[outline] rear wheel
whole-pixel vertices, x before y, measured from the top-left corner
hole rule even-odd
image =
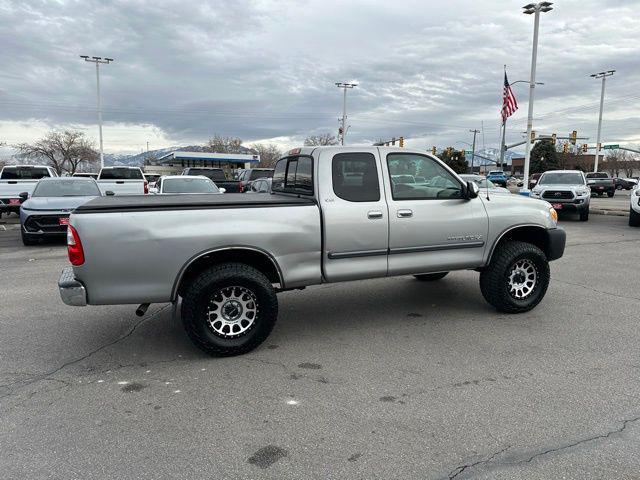
[[[640,213],[634,211],[633,208],[630,208],[629,221],[629,226],[637,227],[640,226]]]
[[[417,280],[424,281],[436,281],[441,279],[445,277],[449,272],[441,272],[437,273],[423,274],[414,275],[414,276]]]
[[[500,245],[494,254],[488,267],[481,272],[480,279],[481,291],[486,301],[500,311],[507,313],[519,313],[531,310],[541,301],[545,294],[550,280],[549,264],[545,255],[538,247],[524,242],[510,241]]]
[[[242,263],[227,263],[211,267],[199,274],[185,289],[182,306],[182,321],[188,335],[195,345],[210,355],[219,356],[229,356],[242,354],[250,351],[258,346],[267,338],[274,326],[277,318],[278,306],[276,293],[266,276],[256,269]]]

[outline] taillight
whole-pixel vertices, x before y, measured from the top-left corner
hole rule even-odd
[[[240,182],[239,185],[239,192],[242,193],[244,192],[244,186],[243,182]]]
[[[144,194],[148,194],[149,192],[148,185],[148,181],[145,180],[144,183]]]
[[[77,232],[73,226],[69,225],[67,228],[67,236],[68,256],[70,261],[73,266],[80,266],[85,262],[83,249],[81,241]]]

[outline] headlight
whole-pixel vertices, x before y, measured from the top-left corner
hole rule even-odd
[[[635,192],[635,196],[639,196],[640,198],[640,187],[639,187],[637,188],[636,188]]]
[[[589,191],[587,190],[577,190],[576,193],[579,196],[584,196],[589,194]]]
[[[552,207],[549,209],[550,216],[553,221],[553,222],[557,224],[558,220],[558,215],[556,210]]]
[[[531,191],[531,195],[537,197],[539,197],[541,195],[541,191],[539,190],[535,190],[535,189]]]

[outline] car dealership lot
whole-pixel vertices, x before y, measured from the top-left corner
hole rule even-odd
[[[633,477],[640,467],[640,383],[638,261],[640,230],[629,228],[625,217],[593,215],[586,224],[569,215],[560,222],[569,234],[565,257],[551,264],[552,280],[546,299],[532,312],[515,316],[499,314],[483,302],[476,272],[456,272],[437,283],[425,284],[408,277],[312,287],[301,293],[281,293],[281,315],[274,332],[262,347],[242,357],[209,358],[192,346],[168,305],[152,305],[143,319],[134,316],[135,305],[75,308],[62,305],[56,285],[60,270],[67,265],[65,246],[53,243],[23,248],[13,217],[0,225],[0,260],[3,281],[0,298],[0,466],[4,478],[160,478],[164,477],[201,478],[540,478]]]

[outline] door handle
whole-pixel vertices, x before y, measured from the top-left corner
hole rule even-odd
[[[412,210],[408,209],[401,209],[397,211],[397,214],[398,218],[408,218],[413,216],[413,214]]]
[[[383,218],[383,213],[380,211],[369,211],[367,215],[368,218],[371,219],[379,219]]]

